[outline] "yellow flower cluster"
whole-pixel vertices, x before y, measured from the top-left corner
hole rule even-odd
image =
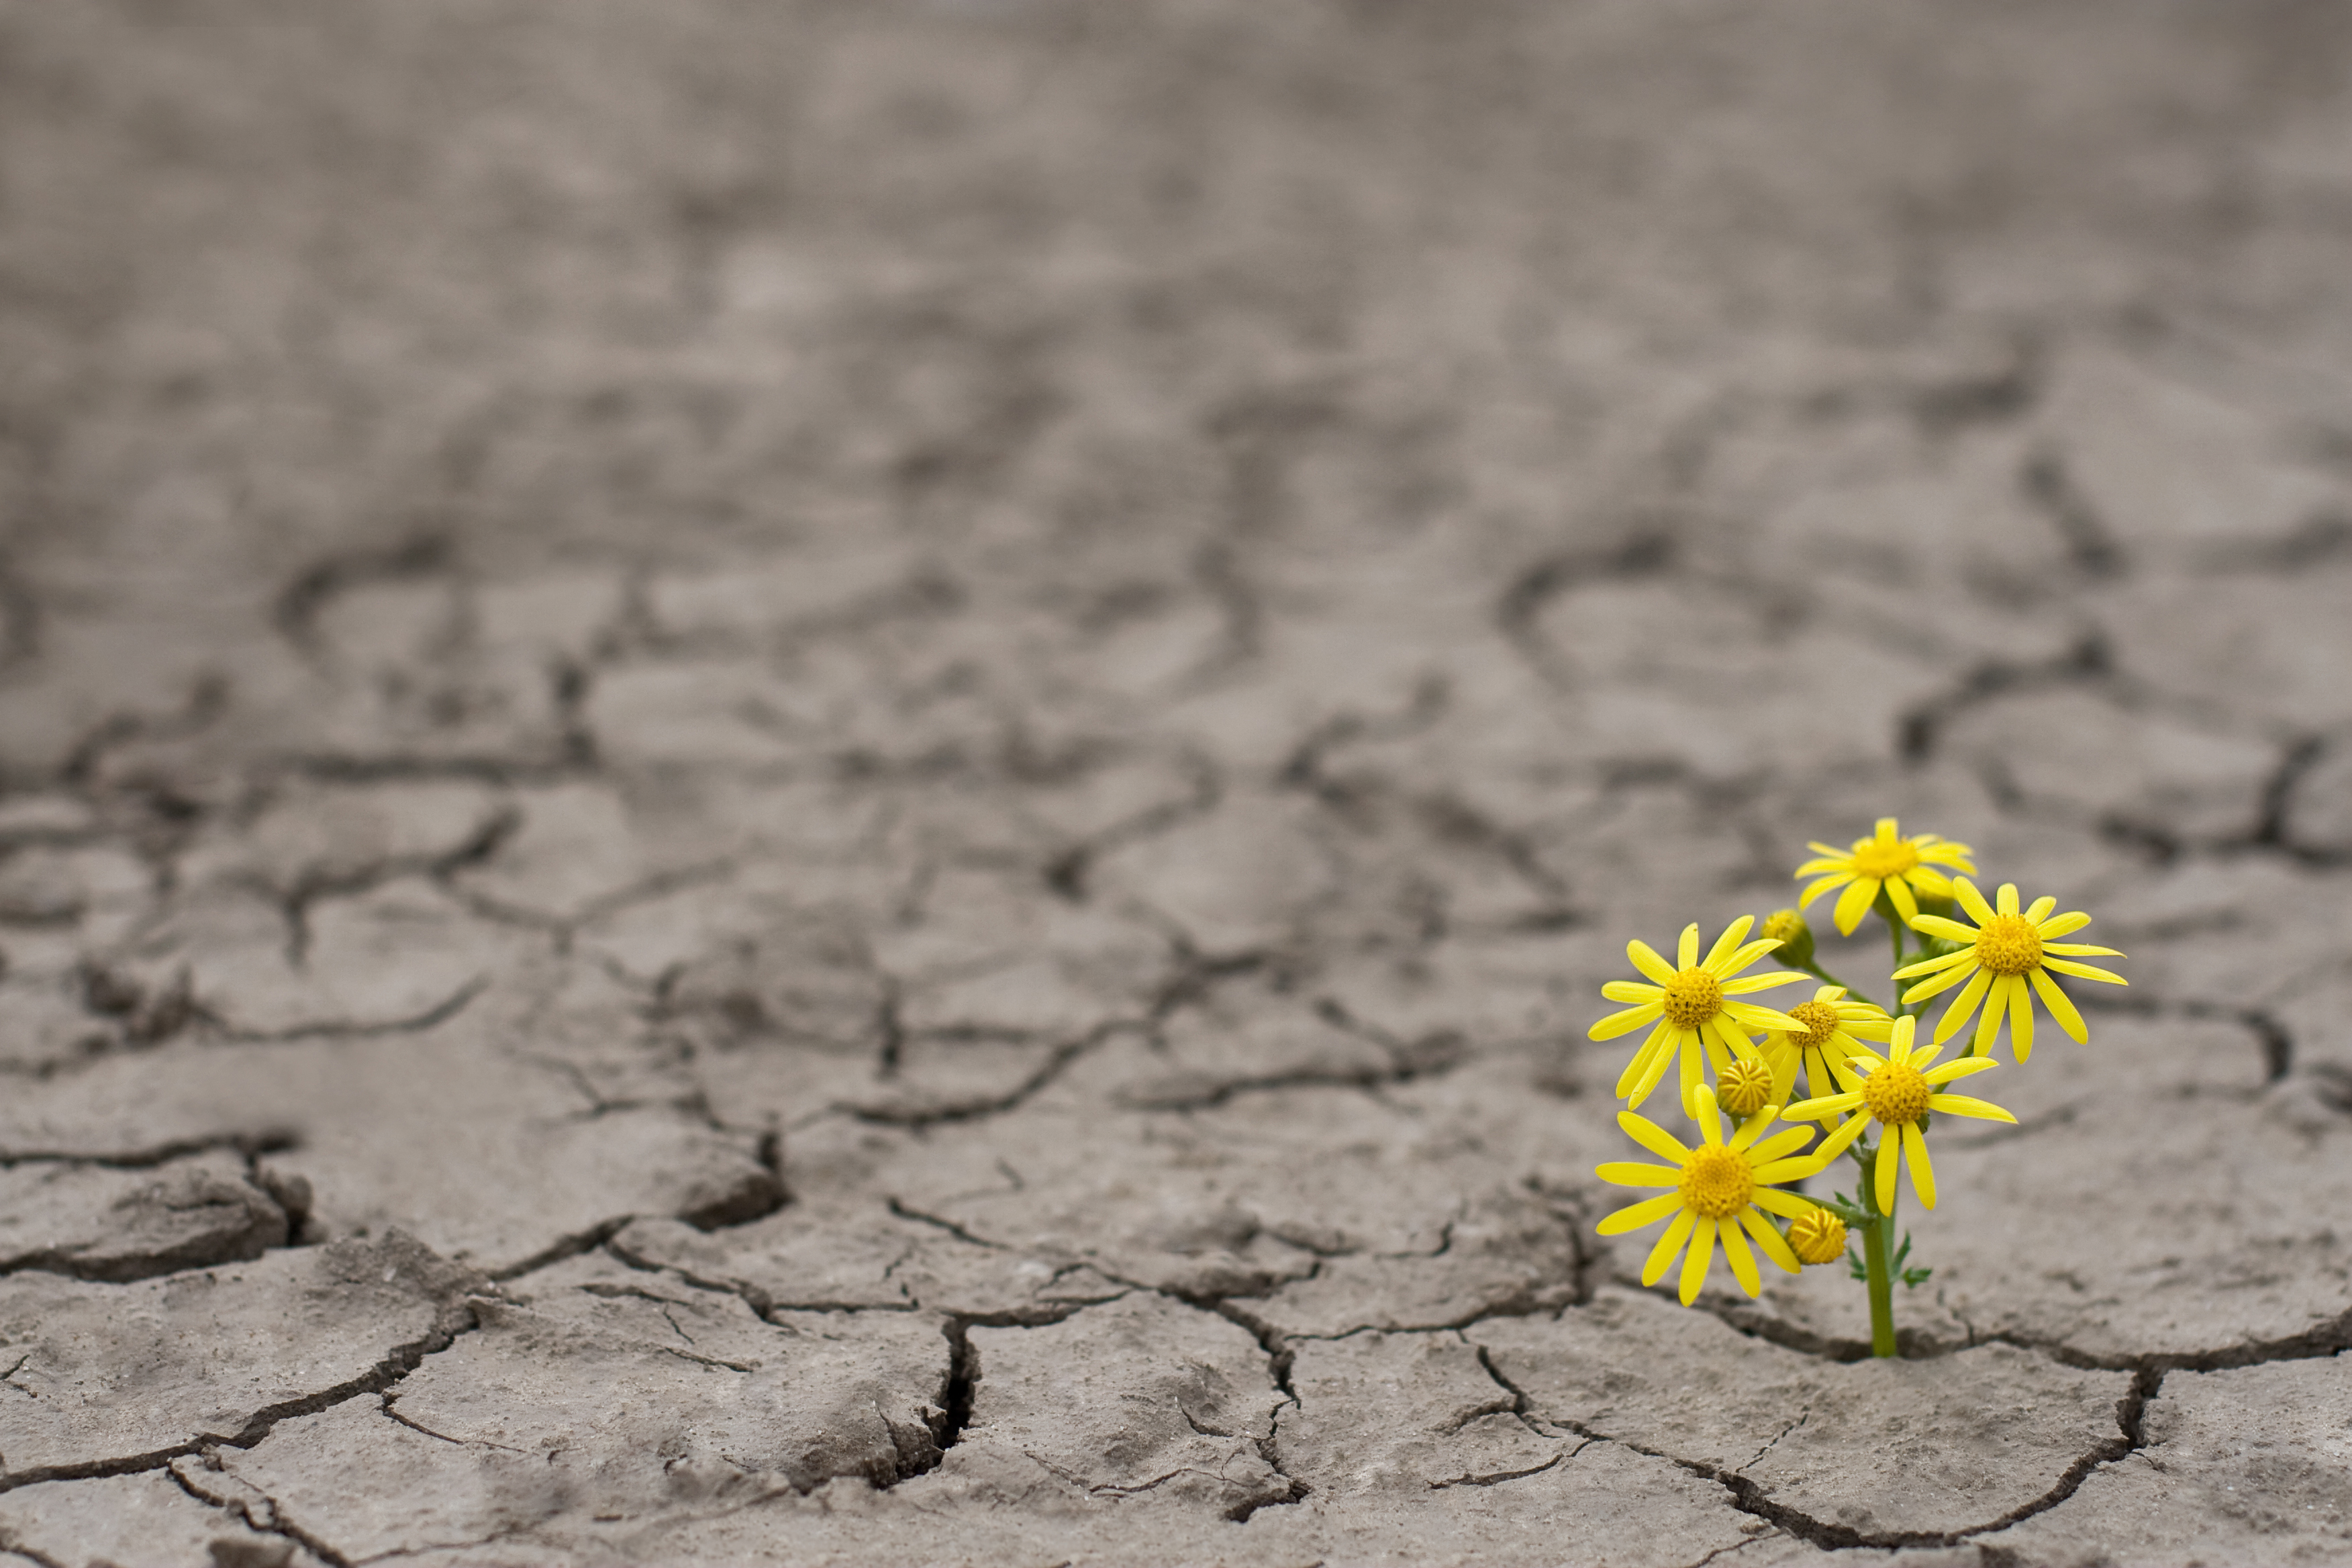
[[[1622,1130],[1664,1163],[1614,1162],[1598,1167],[1600,1179],[1622,1186],[1670,1189],[1605,1216],[1598,1229],[1610,1237],[1667,1220],[1643,1268],[1643,1284],[1656,1284],[1682,1256],[1678,1295],[1688,1305],[1702,1289],[1718,1240],[1742,1290],[1759,1294],[1759,1252],[1787,1272],[1847,1258],[1850,1225],[1864,1228],[1876,1350],[1893,1353],[1886,1282],[1903,1258],[1891,1246],[1898,1173],[1907,1167],[1914,1195],[1931,1211],[1938,1194],[1926,1138],[1934,1114],[2014,1121],[2007,1110],[1946,1087],[1995,1066],[1990,1053],[2005,1021],[2018,1063],[2032,1054],[2036,995],[2070,1037],[2088,1041],[2082,1017],[2053,975],[2124,984],[2117,974],[2075,961],[2116,950],[2057,941],[2090,923],[2043,897],[2021,912],[2016,886],[2004,883],[1990,904],[1966,877],[1976,870],[1969,847],[1927,834],[1906,837],[1891,817],[1843,852],[1820,842],[1796,878],[1810,879],[1798,909],[1769,916],[1761,940],[1747,941],[1754,919],[1734,920],[1701,958],[1699,926],[1685,927],[1672,963],[1643,941],[1629,942],[1626,957],[1643,979],[1610,981],[1601,994],[1624,1006],[1591,1026],[1595,1041],[1648,1031],[1616,1082]],[[1895,983],[1913,982],[1890,1012],[1852,993],[1819,967],[1801,908],[1840,888],[1834,923],[1847,936],[1875,909],[1894,937]],[[1790,1189],[1848,1152],[1864,1165],[1866,1206],[1812,1199]],[[1681,1107],[1698,1132],[1691,1145],[1635,1111],[1678,1061]],[[1924,1046],[1912,1005],[1962,985]],[[1809,998],[1780,1010],[1745,998],[1807,979],[1822,981]],[[1978,1017],[1970,1053],[1938,1065],[1944,1041]],[[1743,973],[1769,953],[1789,967],[1776,973]],[[1808,1098],[1790,1102],[1801,1074]]]

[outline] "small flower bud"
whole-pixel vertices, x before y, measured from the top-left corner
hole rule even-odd
[[[1827,1209],[1816,1206],[1791,1223],[1787,1237],[1791,1248],[1802,1264],[1812,1265],[1834,1263],[1845,1256],[1848,1232],[1844,1221]]]
[[[1814,952],[1813,938],[1807,922],[1797,910],[1786,909],[1770,913],[1764,921],[1760,934],[1767,939],[1778,939],[1782,944],[1772,956],[1780,963],[1792,968],[1801,968],[1811,962]]]
[[[1723,1109],[1740,1118],[1752,1115],[1770,1101],[1775,1075],[1759,1057],[1748,1056],[1733,1058],[1718,1074],[1717,1100]]]

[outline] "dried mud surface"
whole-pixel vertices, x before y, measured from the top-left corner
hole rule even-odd
[[[1970,1565],[2343,1562],[2352,1553],[2352,8],[2326,0],[1891,3],[888,0],[0,4],[0,1563],[1397,1563]],[[1642,1242],[1597,1238],[1621,1047],[1583,1041],[1625,942],[1784,905],[1805,839],[1853,837],[1883,813],[1975,844],[1987,874],[2095,911],[2134,984],[2089,998],[2093,1037],[1978,1080],[2020,1123],[1947,1131],[1900,1361],[1868,1360],[1859,1289],[1822,1269],[1686,1310],[1637,1283]],[[1882,975],[1878,945],[1829,942],[1832,965]]]

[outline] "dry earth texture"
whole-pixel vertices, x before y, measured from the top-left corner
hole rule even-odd
[[[1150,0],[0,1],[0,1561],[15,1564],[1401,1563],[1977,1565],[2352,1561],[2352,6],[2336,0]],[[1806,838],[1850,839],[1884,814],[1976,844],[1985,872],[2095,912],[2134,984],[2089,997],[2093,1036],[1978,1081],[2021,1120],[1941,1129],[1944,1206],[1914,1226],[1931,1282],[1901,1297],[1905,1358],[1868,1360],[1862,1291],[1832,1268],[1680,1309],[1594,1233],[1623,1043],[1584,1043],[1626,942],[1787,904]],[[1880,977],[1883,939],[1823,951]]]

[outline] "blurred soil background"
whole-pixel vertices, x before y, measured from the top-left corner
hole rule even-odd
[[[2352,6],[2342,0],[1267,0],[0,1],[0,1563],[614,1562],[2046,1563],[2337,1561],[2352,1548]],[[1621,1048],[1583,1040],[1625,945],[1785,906],[1806,839],[1851,840],[1883,815],[1975,845],[1987,877],[2093,911],[2133,980],[2068,1040],[1974,1081],[2021,1125],[1948,1127],[1900,1362],[1866,1361],[1860,1289],[1826,1269],[1685,1310],[1637,1286],[1644,1238],[1599,1239]],[[1824,939],[1824,959],[1885,1001],[1880,945]]]

